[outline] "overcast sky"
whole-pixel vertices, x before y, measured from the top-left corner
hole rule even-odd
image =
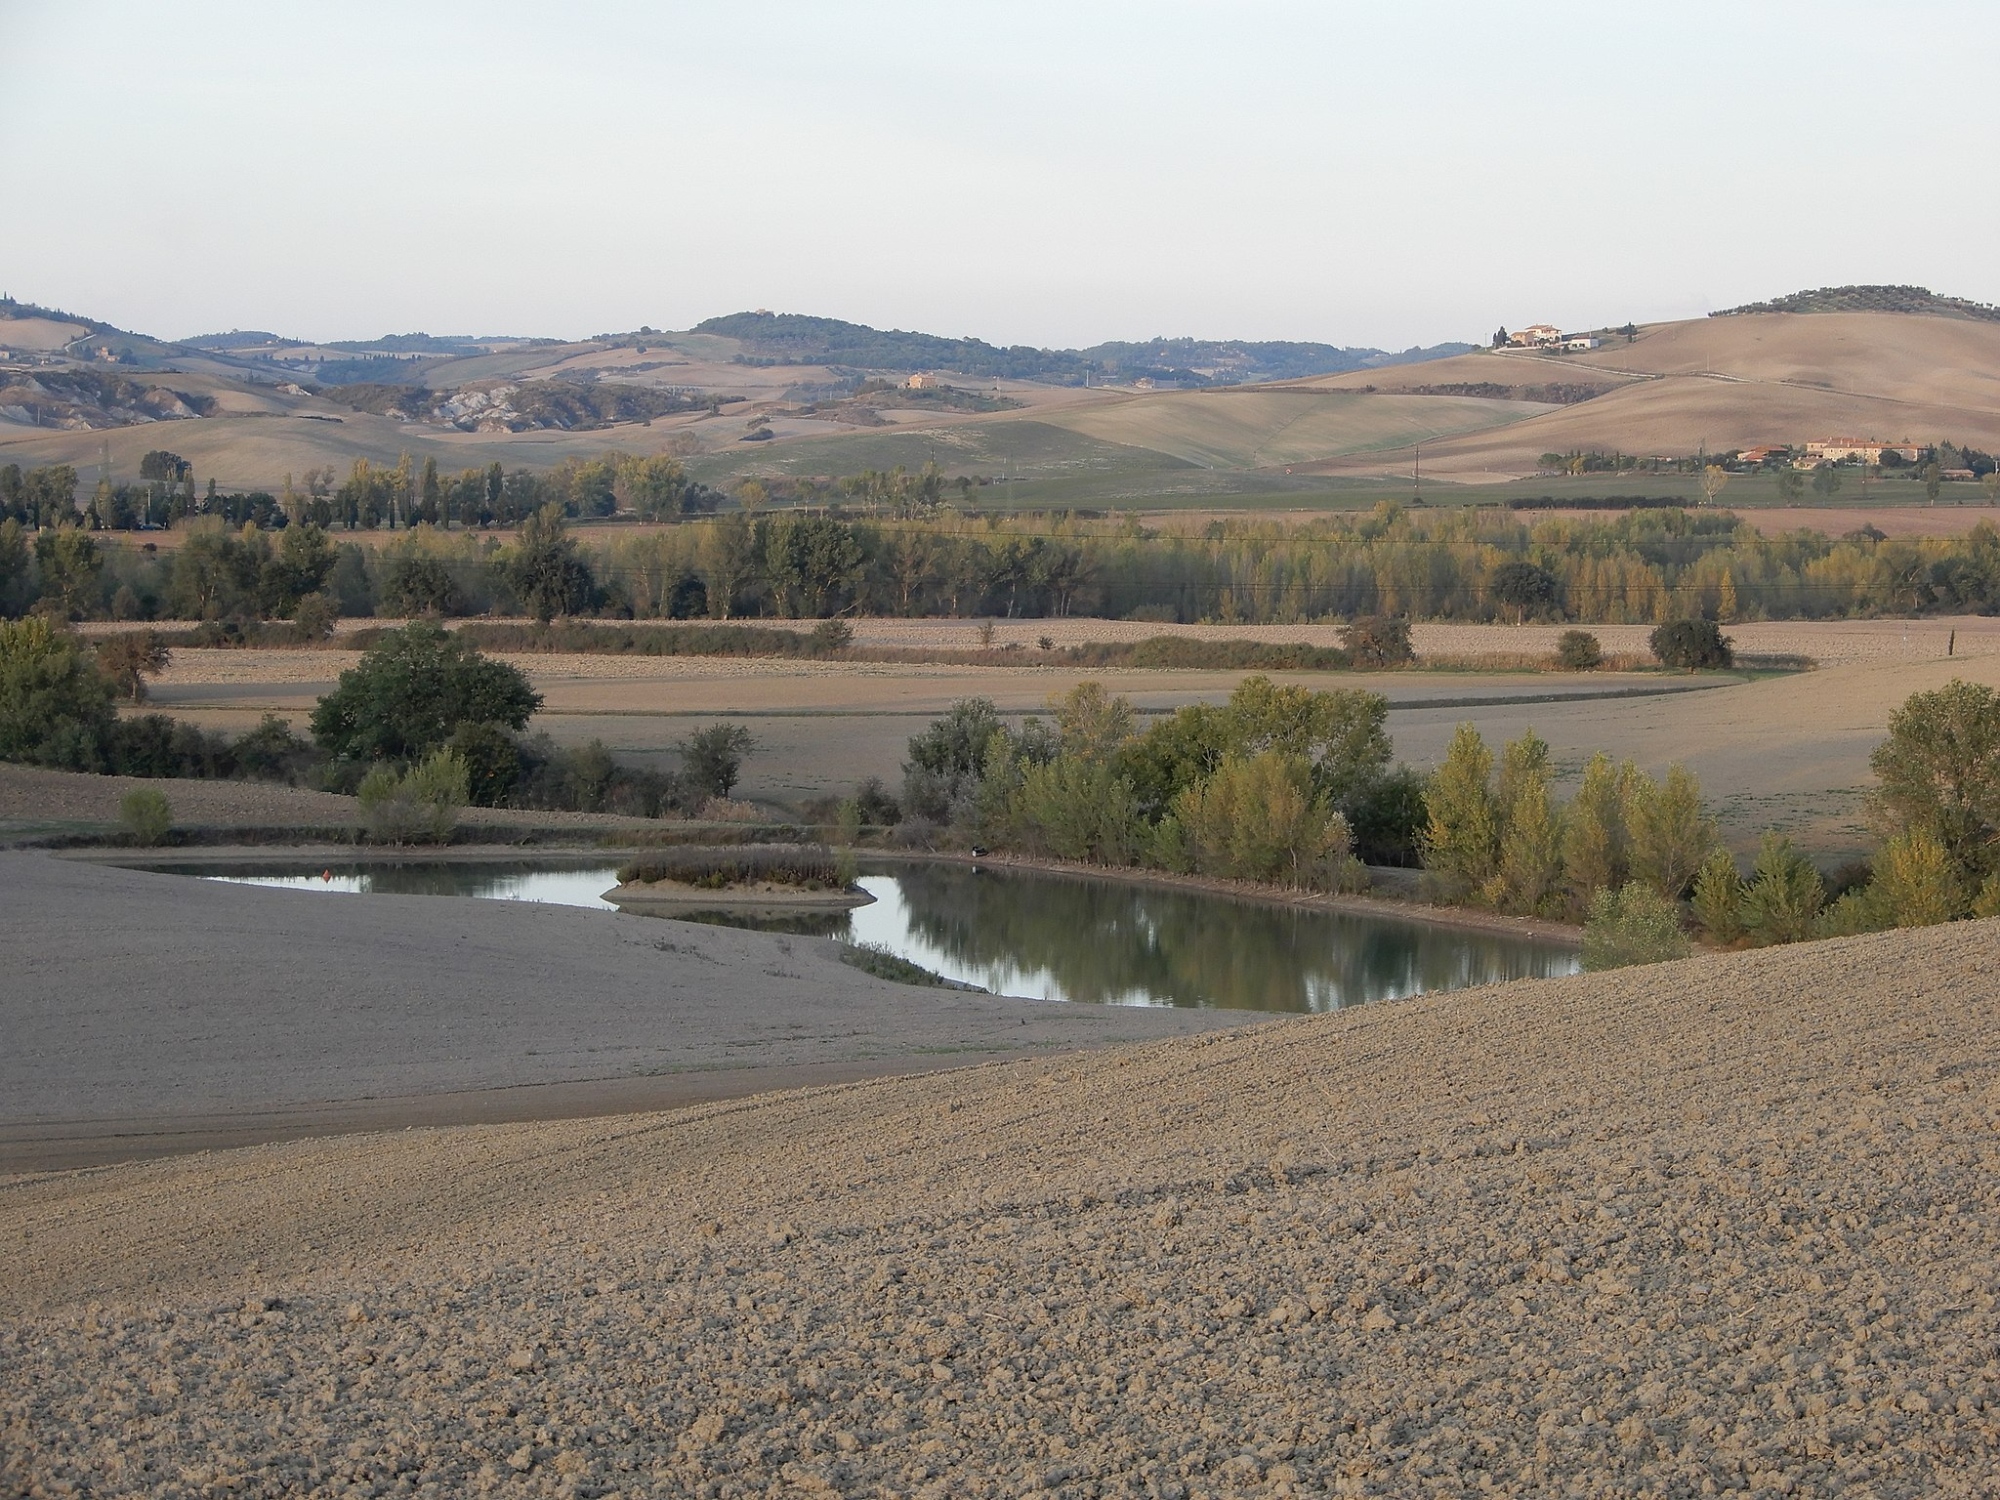
[[[1999,4],[1591,0],[1587,3],[1380,3],[722,4],[105,4],[0,0],[0,291],[169,337],[242,327],[327,339],[410,331],[578,336],[764,307],[1006,342],[1066,345],[1183,334],[1406,347],[1544,320],[1571,326],[1683,316],[1824,283],[1899,282],[2000,302]]]

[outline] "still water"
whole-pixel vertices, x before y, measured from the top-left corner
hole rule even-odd
[[[875,903],[849,912],[757,917],[723,911],[681,914],[684,919],[821,934],[885,949],[936,973],[1007,995],[1093,1003],[1243,1008],[1277,1012],[1325,1011],[1359,1003],[1511,979],[1568,974],[1579,968],[1577,951],[1561,944],[1360,915],[1310,911],[1179,890],[942,863],[899,865],[860,877]],[[291,867],[156,867],[216,879],[318,891],[454,895],[610,909],[602,896],[616,884],[615,866],[442,863],[352,865],[307,874]]]

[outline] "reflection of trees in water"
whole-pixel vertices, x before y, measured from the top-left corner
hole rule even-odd
[[[913,866],[897,872],[912,931],[962,965],[1046,969],[1069,999],[1102,1003],[1140,993],[1171,1004],[1290,1011],[1326,1010],[1387,996],[1565,971],[1573,965],[1567,952],[1526,941],[1139,886],[937,866]]]

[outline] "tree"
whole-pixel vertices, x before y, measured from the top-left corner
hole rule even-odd
[[[1718,826],[1703,807],[1697,778],[1678,762],[1668,767],[1664,785],[1636,771],[1627,776],[1624,807],[1631,875],[1668,900],[1677,900],[1684,895],[1704,862],[1719,844]]]
[[[496,724],[519,732],[543,702],[518,668],[489,659],[436,624],[416,621],[403,629],[386,633],[316,706],[311,721],[314,738],[323,750],[337,757],[366,760],[419,758],[448,742],[463,724]]]
[[[1927,502],[1935,504],[1939,496],[1942,480],[1942,467],[1935,459],[1923,465],[1921,475],[1924,483]]]
[[[1965,916],[1973,898],[1950,852],[1932,830],[1916,828],[1888,840],[1877,855],[1870,892],[1894,927],[1932,926]]]
[[[1012,813],[1017,824],[1048,852],[1060,858],[1108,864],[1127,863],[1137,848],[1141,822],[1130,782],[1117,774],[1108,761],[1064,754],[1047,763],[1025,766],[1013,798]]]
[[[1790,844],[1790,840],[1768,832],[1764,837],[1740,904],[1742,928],[1757,946],[1797,942],[1809,937],[1824,901],[1824,885],[1816,868]]]
[[[1870,763],[1879,781],[1874,801],[1879,818],[1897,833],[1925,831],[1940,841],[1966,885],[1975,885],[2000,870],[2000,694],[1988,687],[1955,679],[1939,689],[1914,694],[1890,717],[1888,738],[1871,753]]]
[[[540,622],[545,624],[557,615],[570,615],[590,608],[596,584],[588,566],[577,555],[574,539],[567,534],[559,504],[544,505],[523,524],[516,547],[506,569],[509,582],[528,610]]]
[[[841,597],[855,585],[864,558],[852,528],[836,520],[793,515],[785,517],[770,528],[765,547],[766,573],[783,613],[793,616],[822,616],[832,612]]]
[[[1567,810],[1563,836],[1562,867],[1571,910],[1581,916],[1599,890],[1622,888],[1628,878],[1629,850],[1624,815],[1624,783],[1627,775],[1604,752],[1598,752],[1587,762],[1580,785]]]
[[[1743,936],[1742,903],[1744,887],[1733,858],[1725,848],[1717,847],[1703,864],[1695,880],[1691,904],[1694,916],[1704,932],[1712,941],[1723,944],[1735,943]]]
[[[262,567],[257,588],[261,604],[267,612],[280,618],[292,618],[300,600],[323,590],[339,558],[336,547],[322,526],[306,523],[287,527],[279,544],[276,557]]]
[[[969,806],[970,799],[977,790],[986,764],[989,742],[1003,731],[992,700],[977,698],[955,702],[947,712],[907,742],[908,759],[904,763],[904,807],[913,815],[943,822]]]
[[[80,526],[64,524],[37,536],[35,554],[42,576],[42,600],[53,603],[65,618],[76,619],[89,614],[105,562],[93,539]]]
[[[1324,795],[1315,790],[1310,765],[1300,756],[1267,750],[1251,758],[1230,757],[1206,780],[1183,791],[1175,801],[1172,817],[1186,835],[1196,868],[1209,875],[1319,888],[1342,882],[1351,853],[1348,826]]]
[[[147,695],[145,677],[163,671],[170,658],[170,652],[154,631],[148,630],[137,632],[124,632],[105,639],[97,647],[98,664],[120,694],[135,704],[143,702]]]
[[[388,613],[407,615],[447,615],[459,612],[462,599],[451,569],[439,558],[426,554],[404,552],[391,559],[386,570],[381,591],[381,605]]]
[[[1796,504],[1802,499],[1806,485],[1805,478],[1799,470],[1789,464],[1776,471],[1775,482],[1781,504]]]
[[[1724,636],[1716,622],[1695,619],[1668,622],[1657,627],[1649,637],[1650,649],[1663,665],[1690,671],[1706,668],[1729,668],[1733,663],[1732,641]]]
[[[1729,481],[1730,476],[1726,470],[1717,465],[1707,464],[1701,470],[1697,477],[1697,483],[1702,492],[1704,505],[1713,506],[1719,494]]]
[[[685,781],[698,795],[727,800],[739,778],[742,760],[755,746],[755,738],[748,729],[740,725],[716,724],[685,736],[677,745],[683,761]]]
[[[0,759],[95,770],[101,759],[101,745],[113,722],[113,686],[99,670],[92,655],[70,631],[53,627],[46,618],[34,617],[0,624]]]
[[[1088,681],[1078,684],[1068,694],[1052,696],[1047,704],[1057,724],[1062,753],[1093,763],[1109,761],[1132,734],[1134,719],[1132,705],[1125,697],[1108,695],[1098,682]]]
[[[1830,462],[1823,462],[1813,467],[1811,483],[1814,493],[1823,499],[1829,500],[1841,489],[1842,478],[1836,466]]]
[[[1499,836],[1499,814],[1489,785],[1493,758],[1474,725],[1465,722],[1457,727],[1443,763],[1433,772],[1425,788],[1426,825],[1420,841],[1427,886],[1437,898],[1447,902],[1463,902],[1482,890],[1495,874]]]
[[[1498,804],[1502,820],[1496,871],[1482,893],[1488,904],[1521,915],[1538,915],[1548,909],[1561,885],[1563,870],[1563,822],[1551,797],[1551,772],[1548,744],[1531,731],[1507,746],[1503,754]]]
[[[1561,595],[1561,584],[1554,574],[1530,562],[1517,560],[1505,563],[1495,569],[1489,580],[1489,591],[1496,602],[1514,610],[1515,623],[1523,623],[1530,613],[1538,615],[1557,606]]]

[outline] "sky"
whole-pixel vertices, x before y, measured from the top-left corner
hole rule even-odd
[[[1890,281],[2000,303],[2000,115],[1989,67],[2000,46],[2000,4],[1761,0],[1238,2],[659,4],[299,4],[0,2],[0,292],[169,338],[244,327],[331,340],[409,331],[578,337],[762,308],[1046,347],[1181,335],[1406,348],[1544,321],[1572,327],[1684,317],[1817,285]]]

